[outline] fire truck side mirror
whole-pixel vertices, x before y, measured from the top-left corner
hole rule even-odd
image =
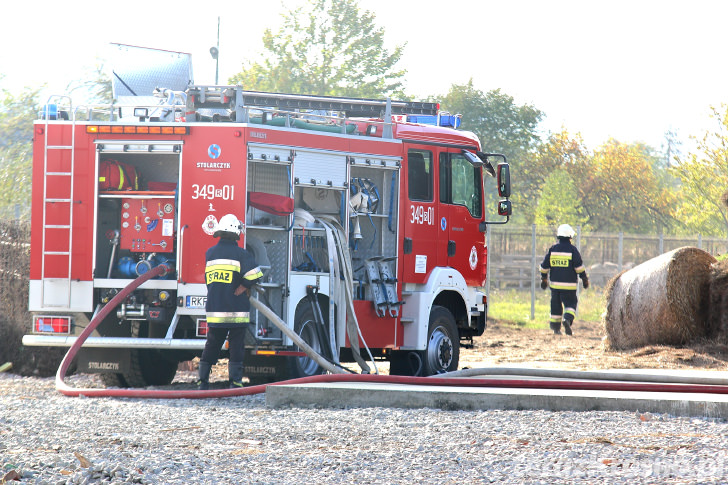
[[[498,215],[508,217],[512,215],[512,208],[511,201],[507,200],[502,200],[498,202]]]
[[[497,169],[497,174],[498,192],[499,196],[507,198],[511,196],[510,172],[508,163],[499,163]]]
[[[478,168],[478,167],[482,167],[484,163],[483,160],[468,150],[462,149],[461,152],[466,159],[475,167]]]

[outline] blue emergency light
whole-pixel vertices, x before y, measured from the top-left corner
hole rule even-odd
[[[462,115],[454,115],[444,112],[437,115],[407,115],[407,122],[446,127],[451,127],[456,129],[460,127]]]

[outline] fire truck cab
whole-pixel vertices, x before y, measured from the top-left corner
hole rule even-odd
[[[107,385],[138,387],[171,383],[179,363],[200,355],[205,343],[205,251],[218,241],[212,236],[217,220],[227,213],[235,214],[246,226],[239,243],[252,252],[263,272],[260,299],[320,354],[335,363],[388,360],[391,374],[429,375],[458,369],[460,342],[469,343],[486,328],[487,304],[484,288],[487,265],[486,232],[490,223],[506,223],[511,212],[509,168],[503,155],[484,153],[475,134],[458,130],[460,118],[439,112],[437,104],[249,92],[238,86],[191,86],[185,92],[161,92],[161,105],[115,107],[101,111],[74,109],[67,97],[47,104],[34,128],[31,264],[29,308],[33,314],[32,328],[23,340],[24,345],[69,347],[95,314],[138,276],[163,263],[174,270],[167,275],[145,282],[102,322],[83,347],[77,360],[77,371],[101,373]],[[254,382],[320,374],[322,368],[261,314],[253,313],[246,339],[245,374]],[[488,192],[499,193],[498,221],[486,221]]]

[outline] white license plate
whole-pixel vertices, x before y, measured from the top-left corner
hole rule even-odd
[[[205,308],[206,301],[207,297],[205,296],[186,296],[186,308]]]

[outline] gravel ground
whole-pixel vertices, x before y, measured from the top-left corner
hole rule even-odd
[[[0,482],[17,474],[20,483],[57,484],[105,483],[184,484],[266,483],[287,484],[314,483],[425,483],[452,484],[505,482],[534,483],[728,483],[728,423],[718,420],[616,412],[470,411],[414,410],[379,408],[357,409],[266,409],[263,395],[212,400],[160,400],[66,397],[55,391],[53,379],[26,378],[0,373]],[[100,387],[95,377],[74,375],[66,381],[77,387]]]

